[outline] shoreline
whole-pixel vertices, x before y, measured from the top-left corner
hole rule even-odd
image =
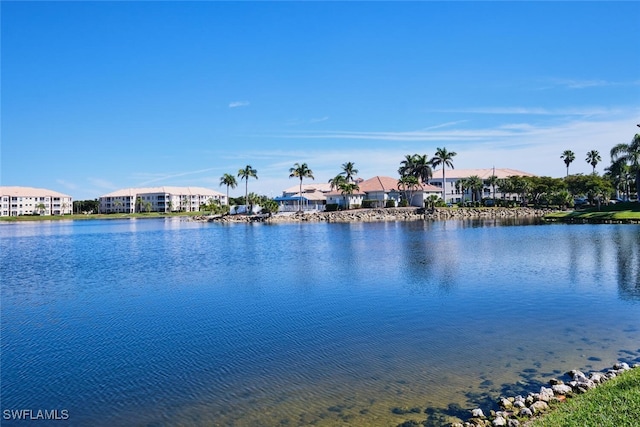
[[[252,215],[194,216],[189,219],[193,221],[220,222],[224,223],[237,222],[242,223],[253,222],[276,223],[320,222],[337,223],[364,222],[404,221],[427,220],[485,219],[543,218],[545,215],[559,211],[555,209],[521,207],[517,208],[437,208],[430,210],[413,207],[405,208],[365,208],[341,211],[325,212],[314,211],[308,212],[279,213],[272,215]]]

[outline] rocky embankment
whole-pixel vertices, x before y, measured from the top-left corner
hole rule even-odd
[[[206,216],[192,217],[197,221],[222,222],[264,222],[275,223],[298,222],[363,222],[386,221],[435,220],[466,219],[524,218],[531,217],[540,217],[555,211],[550,209],[518,208],[438,208],[431,210],[427,210],[419,208],[378,208],[376,209],[356,209],[344,211],[324,212],[280,213],[271,216],[267,215],[240,215]]]
[[[511,397],[503,397],[499,399],[500,411],[492,411],[486,416],[481,408],[472,409],[469,421],[454,423],[450,427],[513,427],[526,426],[529,419],[543,414],[550,409],[550,404],[562,402],[576,394],[585,393],[603,383],[632,368],[627,363],[621,362],[613,365],[613,367],[604,372],[593,372],[586,374],[578,370],[572,370],[566,373],[573,379],[565,383],[558,379],[551,379],[548,387],[542,387],[538,393],[530,393],[525,397],[520,395]],[[633,368],[640,369],[640,364],[634,364]]]

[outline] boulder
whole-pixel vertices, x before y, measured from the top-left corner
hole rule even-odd
[[[475,410],[474,408],[471,412],[473,418],[485,418],[485,416],[482,410],[483,409],[477,408]]]
[[[533,415],[532,409],[524,407],[526,408],[522,408],[519,412],[519,416],[524,417],[532,417]]]
[[[505,427],[507,426],[507,422],[506,419],[500,416],[497,416],[492,422],[492,426],[497,427]]]
[[[572,392],[572,388],[570,386],[563,384],[557,384],[552,386],[552,391],[556,394],[560,395],[564,395],[568,394]]]
[[[528,408],[535,414],[549,410],[549,406],[546,402],[542,401],[536,401]]]

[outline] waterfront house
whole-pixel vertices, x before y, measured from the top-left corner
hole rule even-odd
[[[513,176],[531,177],[536,175],[518,170],[505,168],[487,168],[483,169],[445,169],[445,203],[458,203],[464,200],[472,200],[470,189],[465,189],[464,194],[461,193],[456,184],[459,180],[468,178],[474,176],[478,176],[484,182],[493,175],[500,179],[504,179]],[[442,198],[442,169],[433,171],[433,177],[429,180],[429,184],[439,188],[439,194]],[[481,198],[488,198],[492,197],[499,198],[506,196],[498,191],[496,195],[491,194],[493,190],[486,182],[481,192]],[[514,195],[508,195],[514,200],[518,200],[518,196]]]
[[[330,184],[317,183],[311,184],[302,184],[302,193],[300,193],[300,185],[293,186],[284,190],[282,195],[273,199],[279,204],[279,211],[283,212],[300,210],[300,204],[302,204],[302,210],[324,210],[327,200],[327,196],[331,191]]]

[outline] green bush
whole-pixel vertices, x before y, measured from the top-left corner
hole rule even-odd
[[[377,207],[378,203],[378,200],[373,200],[373,199],[371,200],[363,200],[362,205],[363,208],[373,208]]]
[[[387,199],[386,202],[385,207],[389,208],[393,208],[396,207],[396,203],[394,199]]]
[[[361,205],[359,204],[355,204],[351,205],[351,208],[354,209],[360,209],[361,207]]]
[[[334,211],[338,211],[339,210],[339,206],[337,203],[333,203],[331,204],[326,204],[325,211],[330,212]]]
[[[404,199],[399,202],[399,207],[408,207],[409,205],[408,200]]]

